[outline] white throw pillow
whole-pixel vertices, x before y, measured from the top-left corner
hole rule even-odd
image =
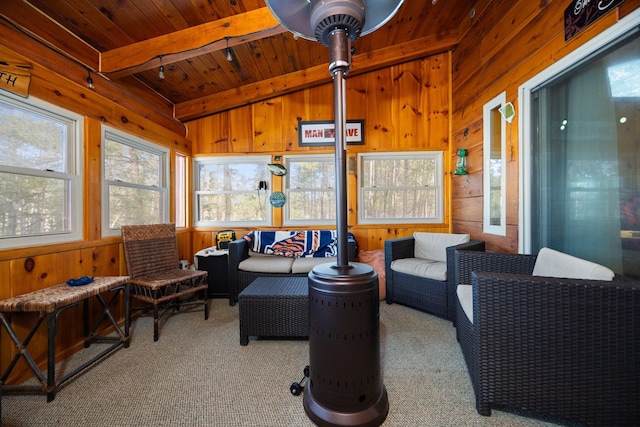
[[[427,232],[414,232],[413,236],[415,240],[414,249],[414,257],[419,258],[437,261],[446,262],[446,248],[470,241],[470,234],[464,234],[433,233]]]
[[[532,275],[537,276],[596,280],[609,281],[613,280],[615,273],[607,267],[545,247],[540,250],[535,263]]]
[[[473,323],[473,294],[472,285],[467,285],[461,284],[457,286],[456,291],[458,299],[463,310],[470,322]]]

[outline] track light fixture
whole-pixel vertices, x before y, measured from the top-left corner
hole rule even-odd
[[[89,69],[87,69],[88,73],[88,76],[86,80],[86,87],[92,90],[96,89],[95,88],[91,75],[91,70]]]
[[[226,57],[227,61],[231,62],[233,61],[233,57],[231,49],[229,47],[229,36],[227,36],[226,38],[225,36],[226,42]]]
[[[162,64],[162,59],[163,55],[161,54],[159,57],[160,63],[159,72],[158,76],[160,80],[165,80],[164,67]]]

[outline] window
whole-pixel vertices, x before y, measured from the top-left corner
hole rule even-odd
[[[522,193],[523,231],[521,237],[523,252],[537,253],[540,248],[547,246],[607,266],[617,273],[640,278],[640,135],[638,131],[640,104],[640,81],[637,77],[637,69],[640,58],[640,39],[637,26],[640,15],[638,11],[626,18],[519,88],[523,101],[522,168],[523,186]]]
[[[318,225],[335,223],[336,213],[335,155],[305,155],[285,157],[285,163],[287,170],[285,177],[285,193],[287,201],[284,206],[285,210],[284,225]]]
[[[103,183],[103,210],[102,214],[103,222],[102,232],[104,236],[120,235],[120,226],[125,225],[164,223],[169,221],[169,175],[168,150],[140,139],[104,126],[102,131]]]
[[[359,155],[359,201],[358,218],[360,224],[389,223],[443,223],[443,174],[442,170],[443,154],[440,150],[428,152],[380,153],[365,153]]]
[[[187,165],[185,156],[177,154],[176,156],[175,179],[175,204],[176,208],[175,221],[176,227],[180,227],[183,228],[187,226],[186,221],[188,209],[187,192]]]
[[[34,98],[24,99],[8,95],[0,95],[0,192],[0,247],[9,248],[76,241],[82,240],[82,220],[81,137],[82,121],[81,117]]]
[[[483,172],[483,232],[504,236],[506,232],[506,198],[505,153],[506,140],[505,136],[506,122],[502,117],[501,108],[505,106],[506,96],[504,92],[484,105],[483,120],[483,155],[484,159]]]
[[[243,157],[197,158],[194,162],[195,216],[195,226],[255,226],[271,224],[271,211],[268,201],[268,191],[260,183],[266,181],[268,173],[267,166],[272,158],[268,156]]]

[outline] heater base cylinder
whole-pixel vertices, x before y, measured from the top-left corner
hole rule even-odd
[[[382,383],[378,400],[372,405],[358,412],[338,412],[332,409],[324,407],[313,398],[312,384],[308,383],[305,387],[303,397],[305,410],[311,421],[320,426],[348,426],[371,427],[379,426],[383,423],[387,416],[389,408],[388,396],[384,386]]]
[[[317,265],[309,274],[309,347],[310,351],[309,380],[304,390],[304,409],[311,420],[320,426],[379,426],[387,417],[389,406],[387,393],[382,381],[380,362],[379,311],[379,299],[378,276],[368,264],[351,263],[345,266],[326,264]]]

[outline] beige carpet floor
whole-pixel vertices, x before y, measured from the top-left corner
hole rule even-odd
[[[202,312],[184,313],[166,318],[161,324],[160,341],[152,342],[152,318],[144,317],[134,320],[130,348],[121,349],[87,372],[67,383],[52,402],[47,403],[44,395],[8,395],[2,397],[2,427],[39,426],[275,426],[313,426],[304,412],[302,396],[293,396],[289,390],[291,383],[301,379],[309,357],[307,340],[252,339],[247,347],[239,346],[238,306],[229,307],[227,300],[212,300],[210,319],[205,321]],[[475,410],[473,391],[451,322],[397,304],[389,305],[383,302],[380,307],[381,354],[384,383],[389,396],[390,410],[384,426],[549,426],[554,424],[508,412],[494,410],[491,417],[479,416]],[[101,345],[95,345],[58,364],[62,373],[100,349]]]

